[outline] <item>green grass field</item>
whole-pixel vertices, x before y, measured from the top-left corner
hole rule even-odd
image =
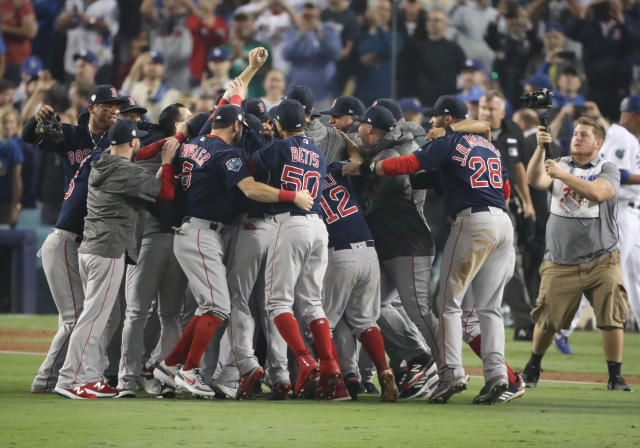
[[[640,447],[640,390],[633,393],[614,393],[607,391],[603,385],[543,382],[534,390],[528,390],[524,397],[508,404],[489,407],[470,405],[471,401],[482,385],[482,379],[472,378],[467,392],[453,397],[448,405],[431,405],[417,400],[387,404],[379,403],[376,397],[361,397],[358,402],[334,403],[293,400],[287,402],[251,401],[243,402],[184,399],[166,400],[140,396],[134,400],[73,401],[50,395],[32,395],[28,389],[43,356],[0,354],[0,447],[141,447],[209,446],[296,447],[388,447],[400,444],[409,447],[534,447],[543,446],[566,447]],[[544,370],[580,373],[606,373],[601,351],[599,333],[576,333],[571,340],[575,355],[563,356],[551,348],[543,363]],[[50,316],[38,317],[0,316],[0,328],[55,329],[56,318]],[[640,376],[640,335],[634,334],[626,337],[623,374]],[[507,342],[508,359],[515,368],[522,368],[528,356],[529,343]],[[465,363],[471,367],[481,366],[473,354],[465,350]]]

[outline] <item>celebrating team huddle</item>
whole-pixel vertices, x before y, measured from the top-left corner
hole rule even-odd
[[[431,111],[433,128],[421,148],[401,123],[391,100],[379,100],[367,109],[355,97],[339,97],[327,112],[334,127],[322,126],[314,112],[312,91],[297,85],[268,114],[259,100],[246,99],[245,87],[267,58],[266,49],[256,48],[249,53],[250,66],[228,86],[213,112],[192,116],[185,107],[174,106],[173,135],[154,139],[131,120],[116,117],[123,100],[111,86],[99,86],[91,93],[88,124],[64,127],[62,143],[50,143],[37,134],[36,124],[54,116],[46,105],[24,127],[42,148],[61,152],[81,150],[82,157],[66,158],[68,187],[59,220],[42,247],[43,266],[60,315],[60,325],[49,352],[32,385],[32,392],[53,392],[72,399],[134,398],[138,383],[155,396],[172,397],[182,392],[204,397],[251,398],[262,383],[270,388],[270,399],[283,400],[292,396],[337,401],[354,399],[377,371],[382,402],[392,402],[402,398],[422,398],[434,403],[446,403],[453,394],[465,391],[468,379],[462,364],[463,339],[483,361],[485,385],[472,403],[507,402],[524,394],[524,382],[504,359],[504,326],[501,310],[504,287],[513,274],[515,260],[513,227],[507,212],[511,186],[500,153],[489,140],[489,124],[466,119],[467,105],[456,97],[442,96]],[[452,228],[443,251],[435,298],[430,283],[435,249],[423,213],[424,189],[441,188]],[[126,304],[117,387],[110,387],[104,380],[107,347],[116,328],[113,309],[123,290]],[[152,313],[157,313],[161,325],[154,346],[146,346],[145,327]]]

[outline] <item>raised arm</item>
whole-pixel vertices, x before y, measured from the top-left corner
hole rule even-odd
[[[542,190],[549,190],[554,180],[546,173],[545,166],[545,153],[544,144],[553,142],[550,134],[546,131],[544,126],[539,126],[537,134],[537,147],[529,162],[526,172],[527,180],[530,186],[535,189]]]
[[[449,127],[452,132],[460,132],[481,135],[490,140],[491,136],[490,131],[490,126],[488,122],[478,120],[466,119],[451,124]],[[447,127],[440,128],[431,128],[427,136],[427,142],[443,136],[447,135]]]

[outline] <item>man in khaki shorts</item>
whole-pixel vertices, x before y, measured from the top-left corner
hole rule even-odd
[[[568,328],[584,294],[593,307],[598,328],[602,331],[603,345],[609,372],[608,390],[632,391],[621,376],[623,344],[623,326],[629,310],[626,291],[623,285],[620,257],[618,250],[617,205],[616,195],[620,185],[620,174],[615,165],[597,156],[606,134],[601,125],[585,116],[576,120],[571,146],[571,155],[557,160],[545,160],[543,144],[551,142],[551,136],[540,126],[537,136],[538,146],[528,165],[527,175],[529,184],[537,189],[550,191],[552,197],[546,235],[546,254],[540,269],[541,283],[536,306],[531,315],[536,322],[531,357],[524,370],[523,377],[527,387],[536,387],[541,371],[541,360],[557,331]]]

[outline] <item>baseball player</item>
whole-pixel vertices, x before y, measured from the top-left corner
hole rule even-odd
[[[360,210],[350,178],[342,175],[342,166],[347,162],[335,162],[327,167],[327,176],[323,184],[321,204],[329,236],[328,267],[324,278],[323,297],[323,306],[332,330],[341,322],[358,339],[375,364],[382,391],[382,401],[392,402],[397,400],[399,394],[393,373],[386,361],[383,338],[376,323],[380,313],[380,269],[372,235]],[[337,349],[340,360],[342,347],[338,344]],[[345,357],[351,358],[353,353],[347,352]]]
[[[483,137],[460,133],[451,133],[427,144],[413,154],[360,165],[360,172],[367,174],[386,175],[409,174],[420,170],[431,171],[437,169],[442,183],[451,215],[456,217],[444,253],[437,305],[439,313],[438,347],[442,361],[439,371],[440,384],[429,401],[445,404],[452,395],[466,389],[466,380],[461,359],[462,328],[461,317],[463,304],[470,300],[475,304],[481,329],[485,336],[482,340],[482,355],[486,384],[472,402],[492,404],[509,387],[504,359],[504,326],[500,310],[503,288],[513,271],[515,256],[513,245],[513,230],[506,212],[505,198],[509,192],[499,151]],[[467,108],[463,101],[451,96],[439,98],[440,105],[447,113],[439,116],[438,125],[446,127],[466,116]],[[354,163],[345,171],[354,173],[358,164]]]
[[[268,263],[266,268],[265,291],[268,313],[297,359],[299,372],[295,387],[296,396],[302,394],[319,379],[316,394],[319,398],[333,399],[341,378],[340,368],[334,356],[330,327],[322,307],[321,299],[322,283],[327,265],[327,231],[321,216],[321,193],[322,183],[326,175],[326,160],[323,154],[304,133],[305,118],[304,106],[296,100],[286,99],[278,105],[276,115],[276,127],[284,139],[275,139],[252,156],[250,162],[256,171],[269,174],[270,184],[294,192],[309,188],[314,206],[308,211],[297,210],[288,204],[278,204],[273,207],[277,226],[276,236],[268,251]],[[292,309],[295,301],[299,313],[313,334],[314,346],[320,360],[320,367],[304,343]]]
[[[640,270],[640,234],[638,230],[640,223],[640,175],[640,144],[638,140],[640,133],[640,96],[631,96],[624,99],[621,103],[619,124],[612,124],[608,130],[599,155],[606,161],[614,163],[620,171],[620,180],[621,186],[618,192],[618,198],[619,204],[617,218],[619,233],[619,240],[618,245],[620,252],[624,284],[627,291],[629,304],[637,322],[640,323],[640,280],[637,275]]]
[[[106,362],[105,343],[101,338],[116,299],[125,266],[125,258],[135,263],[137,256],[134,223],[137,212],[134,199],[149,201],[171,199],[174,193],[173,170],[170,164],[173,157],[171,150],[163,150],[163,165],[158,177],[146,173],[144,169],[131,162],[132,155],[139,149],[139,133],[134,122],[120,119],[109,131],[110,154],[101,154],[99,159],[92,163],[88,181],[87,210],[82,242],[78,249],[80,274],[85,295],[84,308],[78,319],[69,341],[66,359],[60,371],[54,391],[64,397],[75,399],[87,399],[116,396],[117,391],[103,383],[101,379]]]
[[[330,125],[336,129],[346,134],[353,141],[360,145],[360,138],[358,130],[360,124],[353,119],[364,112],[365,107],[361,100],[352,96],[341,96],[334,100],[329,110],[320,112],[321,115],[328,115],[331,117],[329,121]]]
[[[193,139],[182,145],[175,161],[182,173],[181,184],[186,191],[187,213],[182,226],[174,241],[174,251],[179,263],[189,280],[189,286],[198,304],[198,308],[172,352],[154,369],[154,376],[169,385],[177,385],[195,395],[210,397],[215,393],[203,380],[198,369],[202,355],[220,324],[230,316],[230,301],[224,263],[224,243],[221,230],[231,223],[233,196],[241,193],[260,202],[273,202],[282,201],[293,202],[299,209],[309,209],[312,204],[309,192],[305,190],[290,194],[255,181],[249,172],[241,153],[235,147],[241,137],[245,114],[237,105],[229,104],[217,108],[214,114],[211,134]],[[244,83],[237,82],[229,88],[231,95],[244,95]]]

